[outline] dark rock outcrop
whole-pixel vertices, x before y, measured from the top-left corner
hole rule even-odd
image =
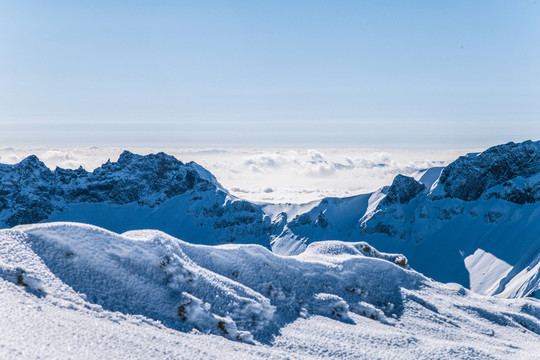
[[[437,192],[433,197],[435,199],[443,197],[457,198],[467,201],[477,200],[483,196],[487,198],[494,197],[517,203],[526,203],[535,202],[540,199],[540,186],[537,181],[512,182],[517,178],[527,179],[540,172],[540,142],[527,141],[517,144],[512,142],[490,148],[475,156],[462,156],[450,164],[443,170],[439,179],[439,185],[444,189],[444,196]],[[487,190],[500,185],[501,189],[486,194]]]
[[[385,198],[381,202],[382,205],[390,205],[398,203],[403,204],[407,203],[414,198],[419,194],[426,189],[426,186],[412,178],[399,174],[394,179],[392,184],[389,188]]]

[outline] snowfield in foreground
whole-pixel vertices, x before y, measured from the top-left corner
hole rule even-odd
[[[72,223],[50,223],[0,230],[0,358],[250,358],[263,357],[286,358],[377,358],[456,359],[464,358],[509,359],[534,359],[540,357],[540,300],[530,298],[505,299],[482,296],[471,292],[456,284],[440,284],[410,269],[404,256],[380,253],[366,243],[350,243],[331,241],[312,243],[301,255],[279,256],[259,245],[236,245],[206,246],[189,244],[158,231],[131,231],[120,235],[94,226]]]

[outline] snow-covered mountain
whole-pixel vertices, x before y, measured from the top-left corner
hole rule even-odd
[[[282,233],[275,241],[275,249],[284,253],[299,253],[312,241],[335,239],[350,241],[365,241],[384,251],[403,253],[416,270],[443,282],[457,282],[480,293],[509,297],[538,296],[540,287],[540,195],[540,142],[528,141],[520,144],[509,143],[491,148],[481,153],[463,156],[443,169],[439,168],[430,169],[420,176],[419,180],[398,175],[391,185],[373,193],[344,199],[327,199],[302,206],[283,207],[271,205],[265,208],[277,218],[280,212],[291,217]]]
[[[409,268],[401,255],[380,253],[367,243],[327,241],[310,244],[301,255],[280,256],[259,245],[235,245],[207,246],[190,244],[158,231],[130,231],[120,235],[98,227],[74,223],[51,223],[20,226],[0,231],[0,358],[7,358],[173,358],[331,358],[506,359],[510,358],[535,359],[540,351],[540,305],[536,299],[499,299],[475,294],[456,284],[440,284]]]
[[[510,143],[494,147],[478,154],[467,154],[444,168],[427,169],[414,178],[398,175],[392,184],[373,193],[344,198],[328,198],[305,204],[253,204],[230,195],[209,172],[193,162],[185,164],[163,153],[145,156],[124,152],[116,162],[108,162],[94,171],[58,169],[51,171],[33,155],[17,165],[0,165],[0,221],[5,227],[29,223],[57,221],[74,221],[96,225],[119,233],[139,229],[157,229],[189,242],[209,245],[233,242],[260,244],[282,255],[299,255],[312,243],[325,240],[364,241],[383,251],[405,254],[413,268],[439,281],[459,283],[479,293],[509,297],[540,296],[540,209],[537,205],[540,198],[540,142],[527,141],[519,144]]]
[[[190,242],[217,243],[227,242],[248,243],[265,243],[271,228],[270,219],[258,206],[231,196],[209,172],[194,162],[185,164],[173,157],[162,153],[141,156],[125,151],[120,156],[117,162],[108,162],[91,172],[81,169],[73,170],[57,168],[52,172],[36,156],[30,156],[16,165],[0,165],[0,221],[4,227],[48,221],[65,220],[82,222],[97,225],[118,232],[137,229],[159,229]]]

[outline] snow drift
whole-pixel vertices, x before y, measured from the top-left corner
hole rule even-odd
[[[66,291],[71,294],[84,294],[85,299],[108,310],[131,314],[139,314],[159,321],[172,328],[183,331],[194,329],[252,343],[254,338],[261,340],[278,331],[280,327],[302,315],[315,314],[329,316],[345,321],[349,319],[348,312],[355,311],[388,323],[399,316],[401,309],[400,287],[417,288],[424,279],[418,274],[407,270],[406,259],[399,255],[381,254],[367,244],[319,243],[297,258],[277,256],[261,246],[252,245],[211,247],[189,244],[158,231],[133,231],[120,235],[89,225],[65,223],[23,226],[1,232],[2,246],[0,276],[40,296],[63,296]],[[367,311],[362,303],[367,301],[370,305]]]
[[[152,342],[163,341],[162,355],[175,348],[162,339],[165,335],[183,343],[187,332],[200,334],[189,340],[199,344],[221,344],[222,357],[239,351],[250,356],[304,357],[310,355],[324,357],[358,357],[362,354],[411,354],[440,358],[527,356],[537,350],[540,328],[540,304],[533,299],[503,300],[476,295],[457,285],[441,285],[409,268],[403,256],[380,253],[366,243],[320,242],[310,245],[301,255],[284,257],[277,255],[258,245],[234,245],[206,246],[189,244],[158,231],[132,231],[121,235],[93,226],[71,222],[21,226],[0,231],[0,292],[6,317],[31,316],[46,317],[48,313],[59,313],[59,319],[49,319],[47,324],[35,323],[38,328],[56,321],[60,325],[42,336],[39,341],[57,342],[50,338],[72,318],[85,318],[91,322],[71,322],[72,334],[62,341],[78,342],[75,334],[91,325],[99,335],[105,323],[111,320],[136,333],[146,334],[150,328],[162,329]],[[240,348],[219,342],[212,334],[240,343],[254,344],[255,348]],[[80,356],[77,346],[52,350],[64,355]],[[0,354],[13,345],[11,336],[0,338]],[[328,337],[325,349],[317,346],[321,333]],[[47,309],[45,314],[32,312],[25,303],[33,309]],[[184,353],[181,357],[190,358],[195,353]],[[100,354],[110,354],[113,350],[109,349]]]

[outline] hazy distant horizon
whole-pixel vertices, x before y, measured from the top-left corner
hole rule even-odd
[[[45,2],[34,1],[0,2],[0,144],[7,146],[201,146],[250,147],[263,146],[308,147],[431,148],[446,149],[488,146],[540,137],[540,48],[536,46],[540,33],[540,5],[534,1],[455,1],[446,3],[425,1],[338,2],[194,2],[174,1],[146,2],[76,2],[57,0]]]

